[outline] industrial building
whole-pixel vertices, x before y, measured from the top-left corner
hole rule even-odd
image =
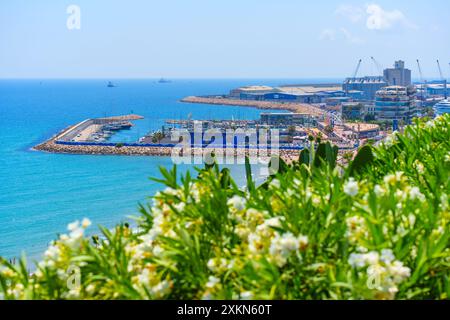
[[[382,76],[367,76],[365,77],[358,77],[348,78],[344,81],[343,88],[344,92],[357,91],[361,91],[362,95],[361,99],[366,100],[374,100],[377,91],[389,85]]]
[[[432,83],[430,84],[422,85],[422,87],[425,87],[427,92],[427,95],[436,96],[444,96],[449,93],[448,92],[447,85],[443,83]]]
[[[375,118],[380,121],[402,121],[406,123],[410,123],[413,117],[417,116],[417,109],[415,101],[415,96],[416,90],[412,87],[390,86],[380,90],[376,93],[375,106]]]
[[[395,68],[389,68],[384,70],[384,78],[390,86],[402,86],[406,87],[411,85],[412,84],[411,79],[411,70],[405,68],[405,62],[400,60],[395,62],[394,67]]]
[[[344,91],[340,85],[332,84],[324,84],[320,85],[309,85],[283,86],[275,88],[267,86],[250,86],[237,88],[230,91],[229,96],[231,98],[245,100],[270,101],[305,103],[311,104],[316,103],[327,103],[331,105],[337,105],[343,102],[354,100],[362,100],[364,97],[364,92],[359,90],[354,90]]]
[[[277,92],[280,91],[276,88],[275,88],[268,86],[244,86],[246,87],[242,87],[231,90],[229,96],[233,98],[248,100],[261,100],[261,98],[257,98],[262,96],[267,93],[273,92]]]

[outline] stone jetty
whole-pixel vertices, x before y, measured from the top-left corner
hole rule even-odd
[[[116,146],[94,145],[74,145],[60,144],[56,142],[55,138],[51,138],[43,143],[38,145],[33,148],[35,150],[52,153],[73,154],[96,155],[111,155],[134,156],[163,156],[170,157],[172,154],[177,152],[181,155],[183,155],[182,149],[171,147],[129,146],[122,146],[119,142]],[[298,150],[279,150],[279,153],[282,158],[288,161],[298,158],[299,152]],[[227,156],[238,157],[249,155],[250,153],[249,149],[237,148],[232,150],[231,154],[227,154]],[[211,149],[205,148],[192,148],[187,150],[194,156],[201,156],[206,152],[210,152]],[[218,149],[217,154],[221,153],[222,149]],[[257,153],[253,154],[254,149],[251,149],[252,155],[257,155]],[[271,151],[264,150],[266,153]],[[225,149],[224,154],[225,155],[227,151]]]
[[[208,104],[215,105],[234,106],[249,107],[267,110],[285,110],[290,111],[296,113],[301,113],[308,114],[314,116],[320,116],[325,113],[319,108],[312,105],[308,104],[285,102],[258,101],[250,100],[243,100],[220,97],[208,97],[190,96],[180,100],[181,102],[188,103]]]

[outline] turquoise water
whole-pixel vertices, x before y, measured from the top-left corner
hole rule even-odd
[[[146,119],[136,122],[135,128],[114,138],[132,142],[152,129],[159,129],[166,118],[185,119],[191,113],[193,119],[245,119],[258,119],[261,111],[250,108],[213,106],[179,103],[179,99],[189,95],[222,94],[240,85],[259,84],[277,85],[287,81],[253,80],[179,80],[166,84],[159,84],[154,80],[115,80],[116,88],[106,88],[106,80],[0,80],[0,256],[17,258],[24,250],[30,258],[36,259],[58,232],[64,232],[68,223],[88,216],[94,224],[110,227],[136,213],[139,202],[144,202],[162,186],[147,179],[159,175],[158,166],[172,166],[170,158],[152,157],[96,156],[48,154],[29,150],[32,146],[46,139],[65,127],[88,118],[126,114],[131,112],[142,115]],[[243,182],[243,166],[233,166],[232,171],[234,176]],[[189,166],[182,166],[181,171],[187,170]]]

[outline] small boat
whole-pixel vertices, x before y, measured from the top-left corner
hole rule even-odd
[[[110,80],[107,85],[107,87],[111,88],[116,87]]]
[[[171,81],[164,78],[160,78],[162,79],[159,79],[158,83],[170,83]]]

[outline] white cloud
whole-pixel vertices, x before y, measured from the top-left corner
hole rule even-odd
[[[333,29],[324,29],[321,34],[319,38],[321,40],[325,40],[334,41],[336,38],[336,31]]]
[[[366,21],[366,25],[369,30],[387,30],[399,25],[408,28],[416,29],[417,27],[409,21],[403,13],[399,10],[386,11],[380,6],[376,4],[371,4],[366,6],[366,12],[368,16]]]
[[[338,38],[343,39],[350,43],[355,44],[361,44],[365,42],[362,39],[358,37],[353,35],[350,31],[344,28],[340,28],[339,30],[328,28],[323,30],[319,37],[320,40],[334,41]]]
[[[365,14],[363,8],[357,6],[347,5],[341,5],[336,9],[335,13],[336,15],[344,17],[350,20],[351,22],[356,23],[360,21],[364,18]]]
[[[356,36],[354,36],[351,32],[344,28],[342,28],[340,29],[343,34],[345,38],[348,42],[356,44],[361,44],[365,42],[360,38]]]

